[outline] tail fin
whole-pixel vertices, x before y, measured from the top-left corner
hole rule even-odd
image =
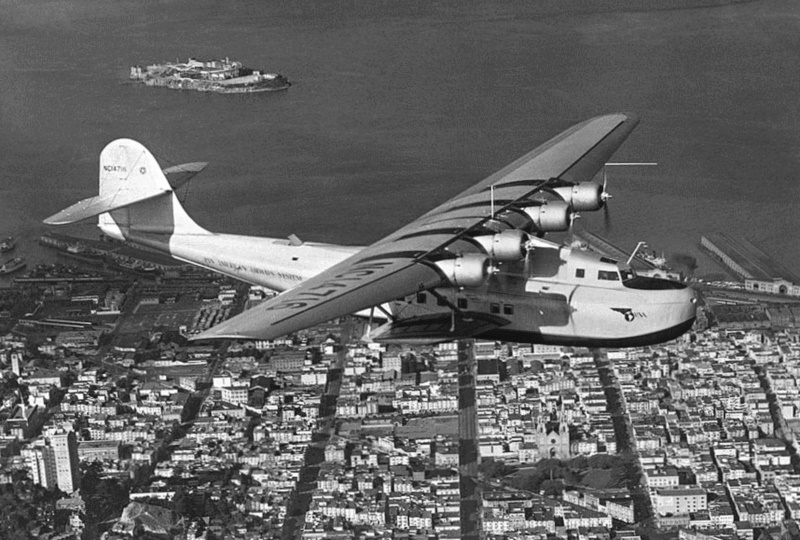
[[[143,196],[149,194],[170,191],[171,187],[154,157],[143,145],[130,139],[118,139],[108,144],[100,154],[99,165],[99,197],[110,196]]]
[[[151,232],[169,234],[203,234],[208,233],[196,224],[185,212],[155,158],[143,145],[130,139],[118,139],[108,144],[100,154],[99,173],[99,196],[85,199],[45,220],[46,224],[62,224],[71,223],[99,215],[98,225],[106,234],[119,239],[125,238],[129,232]]]

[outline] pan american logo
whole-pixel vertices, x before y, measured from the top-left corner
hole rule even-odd
[[[645,312],[634,311],[630,308],[609,308],[616,312],[621,313],[627,322],[631,322],[638,318],[646,318],[647,316]]]

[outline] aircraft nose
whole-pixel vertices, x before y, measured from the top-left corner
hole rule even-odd
[[[698,300],[696,291],[687,286],[669,291],[670,295],[663,297],[665,301],[660,307],[662,317],[661,322],[671,330],[665,332],[665,341],[676,338],[692,328],[697,314],[697,310]]]
[[[690,287],[685,287],[687,288],[677,291],[681,297],[677,303],[682,306],[682,310],[681,317],[682,321],[687,321],[696,317],[698,300],[696,291]]]

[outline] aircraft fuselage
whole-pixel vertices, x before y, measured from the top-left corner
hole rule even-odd
[[[416,327],[376,339],[411,343],[447,341],[451,325],[449,318],[454,308],[466,318],[479,314],[502,319],[503,325],[478,334],[479,338],[521,342],[594,347],[622,347],[652,344],[676,338],[692,326],[696,313],[696,300],[693,290],[678,282],[632,275],[616,262],[591,251],[571,248],[541,241],[541,245],[530,254],[528,262],[503,263],[485,285],[477,288],[442,287],[431,293],[423,292],[403,302],[392,304],[398,320],[408,324],[421,317],[426,323],[423,332]],[[222,234],[206,235],[161,235],[149,232],[124,231],[103,227],[104,232],[117,238],[164,251],[176,258],[251,283],[283,292],[359,251],[359,247],[307,243],[292,245],[288,240]]]
[[[667,341],[678,337],[692,326],[696,315],[696,300],[694,291],[681,282],[638,276],[617,262],[590,251],[553,246],[535,250],[529,261],[504,265],[483,287],[472,289],[442,288],[431,294],[422,293],[394,305],[402,320],[393,336],[400,341],[437,341],[432,336],[455,325],[446,318],[455,306],[457,315],[467,320],[488,317],[503,321],[502,325],[479,334],[480,338],[547,344],[598,347],[619,347],[640,346]],[[421,322],[421,328],[412,328],[415,318]],[[387,327],[381,340],[390,341]]]

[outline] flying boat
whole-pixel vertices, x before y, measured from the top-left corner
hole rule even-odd
[[[197,335],[191,339],[273,339],[350,313],[367,313],[371,320],[367,339],[380,342],[433,343],[469,338],[590,347],[625,347],[650,345],[674,339],[690,329],[696,317],[696,294],[685,283],[637,275],[629,265],[590,250],[545,239],[546,234],[569,231],[577,213],[604,209],[609,197],[605,183],[593,180],[638,123],[635,115],[610,113],[578,123],[487,178],[396,231],[364,248],[301,241],[293,235],[287,239],[214,233],[202,227],[187,214],[154,156],[140,143],[130,139],[116,139],[102,150],[99,161],[99,195],[83,200],[44,220],[46,224],[61,225],[97,217],[100,230],[108,237],[165,252],[175,259],[281,292],[276,296]],[[190,176],[203,169],[204,163],[187,167]]]

